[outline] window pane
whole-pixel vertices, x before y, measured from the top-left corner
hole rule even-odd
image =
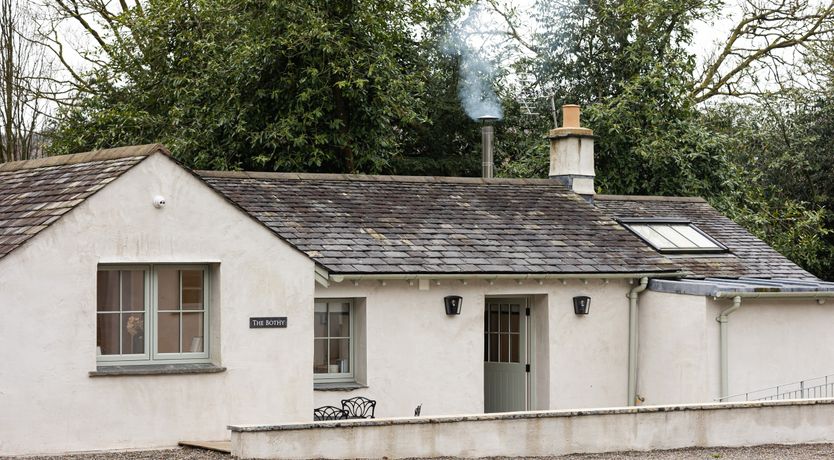
[[[97,311],[115,311],[119,310],[119,271],[103,270],[97,272]]]
[[[204,321],[204,313],[183,313],[182,318],[182,351],[195,353],[198,352],[203,352],[204,333],[203,329]]]
[[[119,314],[97,314],[97,353],[104,355],[114,355],[119,354]]]
[[[184,270],[181,272],[182,280],[182,309],[203,310],[203,270]]]
[[[350,365],[349,361],[350,353],[350,343],[349,339],[331,339],[329,342],[329,346],[330,352],[328,369],[330,373],[346,373],[350,372]]]
[[[122,291],[122,311],[144,311],[145,305],[145,280],[144,271],[140,270],[132,270],[130,271],[121,271]]]
[[[180,298],[179,285],[179,270],[168,268],[159,268],[157,274],[158,310],[178,310]]]
[[[179,353],[180,337],[180,313],[158,313],[157,334],[158,340],[157,349],[159,353]]]
[[[681,233],[684,236],[691,241],[700,248],[721,248],[699,232],[695,229],[688,225],[686,226],[675,226],[674,229]]]
[[[315,339],[314,342],[314,368],[313,366],[314,373],[328,373],[327,362],[327,339]]]
[[[145,316],[141,313],[133,313],[129,314],[121,314],[124,327],[122,333],[122,355],[135,354],[145,354],[144,340],[145,334]]]
[[[518,305],[514,305],[511,307],[510,320],[510,332],[515,332],[515,333],[519,332],[520,322],[520,309]]]
[[[520,334],[510,334],[510,351],[511,349],[510,357],[510,361],[514,363],[519,363],[520,351]]]
[[[693,242],[686,238],[681,234],[673,229],[673,227],[666,225],[657,225],[651,227],[678,248],[691,248],[696,247]]]
[[[490,353],[489,362],[499,362],[498,345],[498,334],[492,333],[494,334],[490,334],[490,343],[489,345],[490,349]]]
[[[675,247],[672,243],[650,227],[649,225],[636,225],[630,225],[633,230],[655,247],[659,249],[669,249]]]
[[[350,304],[346,303],[340,304],[329,304],[329,332],[330,337],[350,337]]]
[[[315,303],[314,324],[314,337],[327,337],[327,307],[325,303]]]

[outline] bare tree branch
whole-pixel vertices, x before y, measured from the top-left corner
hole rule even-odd
[[[724,45],[708,59],[697,83],[690,94],[698,103],[719,95],[741,95],[744,81],[753,79],[756,72],[765,69],[771,70],[771,76],[777,77],[772,71],[779,66],[768,66],[767,62],[785,64],[790,64],[779,54],[786,51],[798,49],[816,42],[830,39],[834,30],[834,1],[818,7],[811,5],[808,0],[745,0],[742,16],[731,30]]]

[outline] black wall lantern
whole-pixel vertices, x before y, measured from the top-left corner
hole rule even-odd
[[[589,312],[590,303],[591,299],[589,296],[575,296],[573,298],[574,310],[576,315],[587,315]]]
[[[446,296],[444,299],[446,314],[449,315],[459,315],[461,311],[462,301],[462,296]]]

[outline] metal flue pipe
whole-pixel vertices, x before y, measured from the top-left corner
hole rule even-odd
[[[481,130],[482,138],[482,178],[492,178],[494,175],[494,131],[493,122],[499,119],[498,117],[490,115],[485,115],[478,118],[478,119],[482,124]]]

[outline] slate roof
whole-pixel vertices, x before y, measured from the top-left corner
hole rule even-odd
[[[58,156],[34,160],[0,163],[0,259],[32,238],[82,202],[153,152],[166,150],[161,145],[155,144],[96,151],[72,155]]]
[[[560,274],[674,272],[679,268],[569,190],[551,180],[524,180],[264,173],[197,171],[199,175],[213,188],[334,274],[450,274],[479,273],[502,274]]]
[[[722,215],[701,198],[597,195],[594,204],[601,210],[615,218],[657,218],[661,217],[687,219],[709,235],[729,248],[730,254],[698,255],[667,255],[671,260],[693,273],[694,277],[710,277],[733,278],[745,277],[762,278],[815,279],[815,277],[777,252],[765,243],[728,218]]]

